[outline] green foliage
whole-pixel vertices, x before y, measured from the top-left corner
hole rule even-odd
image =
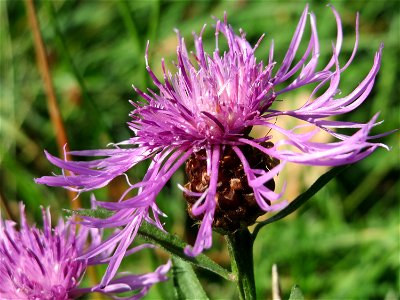
[[[277,221],[285,217],[294,212],[298,209],[314,196],[314,195],[334,178],[347,168],[349,166],[345,166],[337,167],[332,169],[320,177],[318,179],[309,189],[292,201],[283,209],[273,216],[264,221],[258,222],[253,232],[254,240],[257,235],[259,230],[266,225]]]
[[[52,76],[71,148],[77,150],[102,148],[109,143],[128,139],[132,134],[126,125],[131,107],[127,99],[138,99],[129,86],[133,83],[143,90],[152,86],[144,68],[144,52],[147,40],[150,40],[150,63],[156,73],[161,74],[160,60],[162,56],[171,67],[177,43],[173,29],[178,27],[190,46],[192,31],[199,32],[204,22],[209,24],[204,36],[204,43],[211,51],[214,40],[211,15],[221,18],[226,9],[229,21],[236,29],[243,28],[251,42],[256,42],[263,32],[266,36],[257,53],[258,59],[266,59],[271,38],[275,43],[275,52],[277,63],[282,59],[306,1],[146,1],[36,1],[39,21],[49,57]],[[279,266],[284,299],[288,298],[292,284],[299,284],[306,299],[391,299],[399,297],[399,201],[399,132],[381,140],[393,148],[391,153],[380,149],[370,157],[346,170],[322,189],[298,211],[283,220],[270,224],[258,235],[255,245],[256,286],[259,300],[268,298],[271,289],[269,271],[274,262]],[[63,189],[34,185],[33,178],[57,172],[44,157],[43,148],[58,156],[55,135],[48,116],[45,93],[36,62],[32,39],[23,1],[0,1],[0,17],[2,24],[0,31],[0,196],[3,210],[8,210],[13,217],[18,217],[17,201],[25,201],[29,220],[38,222],[40,218],[39,205],[51,206],[53,215],[71,206]],[[341,90],[344,94],[355,88],[371,67],[374,53],[382,41],[385,45],[381,69],[372,94],[361,107],[343,119],[365,122],[377,111],[385,122],[376,129],[376,133],[400,128],[398,95],[400,15],[398,1],[383,1],[337,1],[333,3],[341,15],[344,26],[343,63],[350,56],[354,42],[355,13],[360,11],[360,32],[359,51],[353,63],[343,75]],[[191,231],[184,226],[186,221],[185,206],[175,183],[184,183],[184,177],[180,171],[157,199],[160,206],[169,216],[166,220],[168,231],[182,234]],[[321,60],[327,63],[336,31],[334,19],[329,8],[319,1],[308,1],[312,10],[316,14],[321,47]],[[217,299],[236,298],[235,287],[200,271],[207,294]],[[126,185],[123,179],[119,179],[96,193],[102,199],[117,198]],[[227,251],[217,237],[213,249],[206,253],[223,266],[227,266]],[[133,181],[140,180],[146,165],[141,165],[129,174]],[[133,255],[126,264],[134,270],[144,258]],[[90,207],[90,194],[80,195],[84,207]],[[161,297],[157,288],[151,290],[148,299]],[[308,177],[308,167],[304,167],[303,177]],[[300,194],[309,187],[302,184]],[[290,103],[291,97],[282,99]]]
[[[103,219],[105,219],[111,216],[112,216],[112,212],[109,210],[102,208],[99,208],[95,209],[81,209],[77,210],[63,209],[66,213],[66,214],[70,216],[73,215],[85,216]]]
[[[180,258],[197,266],[205,269],[215,273],[227,280],[233,280],[232,275],[226,270],[217,264],[204,254],[201,254],[195,257],[189,257],[185,255],[183,251],[186,243],[174,235],[167,232],[162,231],[153,225],[143,222],[139,230],[138,234],[143,238],[149,242],[158,245],[167,251],[172,255]]]
[[[177,296],[177,299],[182,300],[186,299],[189,300],[207,300],[208,298],[204,291],[202,286],[198,279],[196,274],[193,269],[191,264],[182,260],[178,258],[173,258],[173,279],[176,292]]]

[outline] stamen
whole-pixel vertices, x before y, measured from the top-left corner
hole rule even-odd
[[[40,261],[36,254],[29,248],[26,247],[25,249],[30,257],[34,259],[36,263],[39,267],[42,274],[44,277],[46,274],[45,268],[44,266]]]

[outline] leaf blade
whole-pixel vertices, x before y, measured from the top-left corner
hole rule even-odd
[[[207,300],[209,299],[204,291],[202,286],[198,279],[196,274],[193,269],[191,264],[179,258],[174,257],[172,258],[173,266],[173,274],[174,284],[176,291],[177,295],[177,299],[192,299]]]
[[[344,165],[346,166],[341,166],[333,168],[324,174],[315,181],[307,191],[298,196],[295,200],[291,201],[289,205],[285,208],[273,216],[264,221],[258,223],[255,228],[253,232],[253,238],[255,238],[261,228],[269,224],[277,221],[285,217],[293,212],[310,199],[320,190],[334,178],[339,174],[349,167],[349,165]]]
[[[195,257],[190,257],[185,255],[183,251],[186,245],[181,239],[174,235],[163,231],[152,225],[146,222],[144,222],[139,229],[138,234],[144,239],[161,247],[174,256],[182,259],[192,264],[202,268],[210,271],[230,281],[234,281],[235,277],[229,272],[221,266],[213,261],[207,255],[201,254]]]

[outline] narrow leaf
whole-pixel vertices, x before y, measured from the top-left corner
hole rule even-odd
[[[177,299],[181,300],[192,299],[198,300],[205,299],[209,299],[204,291],[202,286],[199,281],[196,274],[193,269],[191,264],[179,258],[174,257],[172,258],[173,266],[173,280],[177,295]]]
[[[345,166],[335,167],[327,172],[317,179],[311,187],[305,192],[298,196],[295,200],[291,201],[289,205],[285,208],[275,215],[264,221],[258,223],[253,232],[254,240],[259,230],[266,225],[272,223],[281,219],[285,217],[293,212],[310,199],[336,176],[348,167],[348,165]]]
[[[205,255],[201,254],[196,257],[189,257],[185,255],[183,251],[186,245],[186,243],[176,236],[169,233],[161,230],[153,225],[146,222],[144,222],[139,229],[138,234],[142,237],[149,242],[157,245],[161,247],[167,251],[174,256],[178,257],[194,265],[210,271],[219,275],[227,280],[234,281],[235,278],[232,274]]]
[[[75,215],[92,217],[101,219],[105,219],[111,216],[112,214],[113,213],[109,210],[102,208],[97,208],[95,209],[78,209],[80,210],[63,209],[63,210],[68,216]]]

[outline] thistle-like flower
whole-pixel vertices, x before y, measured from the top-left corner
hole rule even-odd
[[[342,30],[340,17],[336,10],[332,8],[337,25],[337,37],[332,49],[331,59],[322,70],[317,70],[320,50],[315,17],[306,7],[302,14],[287,52],[280,66],[274,60],[274,47],[272,42],[267,62],[256,61],[255,52],[264,36],[252,47],[246,39],[243,30],[238,36],[226,21],[215,20],[216,50],[209,55],[204,51],[202,37],[205,26],[199,35],[194,35],[195,54],[189,55],[183,37],[178,33],[176,73],[169,71],[162,60],[163,80],[159,80],[148,65],[148,50],[145,56],[148,72],[159,92],[134,90],[143,98],[144,102],[133,102],[132,121],[128,123],[135,136],[128,140],[115,145],[115,149],[72,151],[71,155],[104,157],[91,161],[65,161],[45,153],[51,163],[74,174],[68,175],[47,176],[37,179],[38,183],[63,187],[79,192],[93,190],[104,186],[143,160],[150,159],[151,163],[141,182],[131,184],[127,192],[116,202],[97,202],[99,206],[114,211],[114,215],[105,220],[85,219],[83,223],[88,226],[97,227],[125,226],[113,243],[119,243],[118,255],[109,267],[109,275],[113,273],[126,248],[133,239],[142,221],[148,221],[162,228],[159,218],[162,213],[156,205],[156,196],[179,167],[186,163],[185,168],[189,181],[181,187],[187,200],[190,216],[201,221],[198,235],[194,245],[185,249],[187,255],[195,256],[212,245],[212,227],[230,231],[253,224],[257,217],[268,211],[279,210],[287,204],[281,200],[282,192],[275,192],[274,178],[288,162],[317,166],[335,166],[353,163],[366,157],[383,144],[372,142],[377,136],[369,136],[370,130],[377,125],[377,114],[366,124],[336,121],[327,118],[350,112],[362,104],[371,91],[380,66],[382,45],[375,55],[371,70],[353,92],[345,96],[339,95],[340,78],[355,57],[358,41],[358,16],[356,22],[356,35],[353,53],[344,65],[339,64],[339,56],[342,44]],[[293,110],[279,111],[273,105],[277,98],[285,100],[285,93],[312,83],[316,86],[304,105]],[[281,116],[288,116],[305,121],[308,133],[299,132],[297,128],[282,128],[274,122]],[[299,61],[293,62],[303,37],[308,17],[311,31],[306,50]],[[316,142],[313,137],[322,130],[337,140],[327,143]],[[249,135],[254,126],[264,126],[268,133],[264,138],[254,138]],[[222,53],[219,49],[219,39],[223,36],[229,48]],[[342,128],[353,129],[354,133],[349,135],[335,131]],[[285,137],[280,140],[271,141],[275,132]],[[138,190],[136,196],[129,196],[129,191]],[[100,250],[107,248],[111,243],[100,246]]]
[[[127,275],[111,280],[109,285],[105,287],[96,286],[89,288],[80,287],[81,280],[88,265],[98,264],[107,262],[106,253],[89,260],[79,258],[84,252],[90,239],[93,247],[98,245],[101,241],[101,230],[85,228],[81,227],[76,233],[76,226],[70,222],[65,223],[61,218],[55,228],[51,228],[51,218],[49,209],[42,209],[43,219],[43,230],[28,225],[24,211],[24,206],[20,204],[20,229],[16,230],[16,225],[13,221],[0,219],[0,299],[26,299],[59,300],[71,299],[95,291],[111,295],[128,291],[133,291],[137,292],[131,299],[137,299],[144,295],[153,284],[166,279],[165,275],[169,268],[169,263],[160,267],[153,273],[138,275]],[[129,250],[132,253],[151,245],[146,244]]]

